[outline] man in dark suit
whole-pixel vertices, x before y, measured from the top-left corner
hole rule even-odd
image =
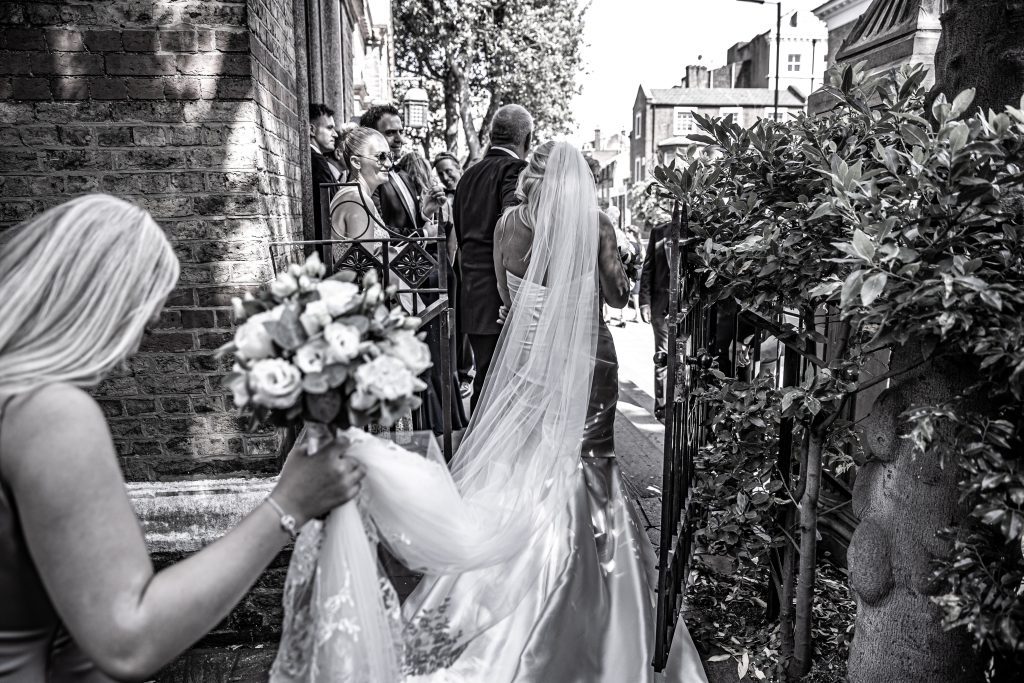
[[[463,330],[468,335],[476,366],[471,407],[475,409],[485,382],[501,329],[497,319],[501,303],[494,269],[493,244],[495,225],[503,210],[515,203],[515,188],[532,140],[533,118],[526,109],[518,105],[504,105],[495,114],[490,125],[490,147],[480,161],[467,169],[458,185],[453,204],[454,228],[459,247],[461,271],[459,305]]]
[[[423,236],[425,224],[445,199],[443,187],[431,188],[421,187],[412,175],[393,168],[389,173],[389,180],[375,191],[373,199],[386,226],[395,233],[407,236]],[[401,157],[404,140],[402,135],[403,123],[399,110],[391,104],[373,106],[360,117],[360,125],[378,130],[387,139],[394,161],[398,161]]]
[[[667,365],[659,362],[659,354],[663,359],[668,349],[668,328],[666,316],[668,311],[669,295],[669,268],[665,246],[669,223],[663,223],[653,228],[650,234],[640,277],[639,303],[641,320],[652,324],[655,341],[655,416],[659,419],[664,419],[666,400],[665,395],[665,382],[667,374]]]
[[[326,155],[333,154],[337,133],[333,110],[323,104],[310,104],[309,109],[312,178],[312,192],[314,212],[314,221],[319,239],[330,238],[330,225],[326,226],[327,234],[323,231],[325,226],[321,226],[321,201],[320,184],[337,182],[337,176]]]

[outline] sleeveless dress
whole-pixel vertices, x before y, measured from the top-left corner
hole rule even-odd
[[[614,422],[618,393],[617,360],[613,339],[606,325],[600,321],[588,411],[582,441],[581,474],[563,519],[542,544],[549,558],[534,588],[510,615],[475,639],[450,669],[408,680],[439,682],[453,681],[595,683],[652,683],[656,676],[652,668],[657,576],[655,554],[637,512],[627,496],[614,451]],[[699,656],[682,623],[682,636],[674,646],[673,660],[663,680],[687,683],[707,683]],[[527,283],[509,272],[506,276],[514,307],[520,311],[538,310],[538,301],[547,294],[544,287]]]
[[[11,490],[0,477],[0,682],[35,683],[108,683],[112,680],[99,671],[77,646],[63,627],[31,558],[21,527],[16,505]],[[0,431],[6,406],[9,398],[0,407]]]

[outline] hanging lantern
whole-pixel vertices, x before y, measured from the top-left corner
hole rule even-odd
[[[428,126],[429,110],[429,101],[427,93],[423,88],[419,87],[409,88],[403,99],[404,119],[406,127],[416,130],[422,129]]]

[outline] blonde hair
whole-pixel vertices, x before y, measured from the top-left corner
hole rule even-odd
[[[166,236],[147,211],[131,203],[108,195],[93,194],[80,197],[48,210],[0,235],[0,394],[18,394],[46,384],[61,382],[83,387],[94,385],[137,349],[147,322],[159,311],[178,278],[179,264]]]
[[[532,225],[535,218],[536,202],[531,202],[531,198],[543,180],[548,160],[555,145],[555,141],[548,141],[535,148],[529,156],[527,165],[521,172],[518,179],[515,195],[522,203],[523,210],[529,217]]]
[[[376,129],[354,124],[347,124],[339,132],[336,144],[336,150],[341,150],[342,162],[349,173],[350,180],[354,180],[358,175],[358,171],[352,163],[352,158],[366,154],[371,139],[378,138],[387,145],[387,139]]]

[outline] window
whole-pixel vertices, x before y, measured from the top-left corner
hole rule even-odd
[[[638,182],[642,180],[642,163],[641,158],[637,157],[634,162],[634,175],[633,182]]]
[[[640,112],[636,112],[635,116],[634,131],[636,137],[640,137],[642,132],[641,129],[641,122],[642,118]]]
[[[787,72],[799,72],[800,70],[801,54],[789,54],[787,60]]]
[[[765,118],[772,119],[778,122],[783,121],[786,113],[785,111],[774,112],[773,109],[765,112]]]
[[[734,123],[742,124],[742,107],[721,107],[719,111],[719,116],[724,118],[732,114]]]
[[[680,108],[676,108],[674,112],[674,124],[673,135],[678,136],[684,136],[690,134],[695,129],[692,111]]]

